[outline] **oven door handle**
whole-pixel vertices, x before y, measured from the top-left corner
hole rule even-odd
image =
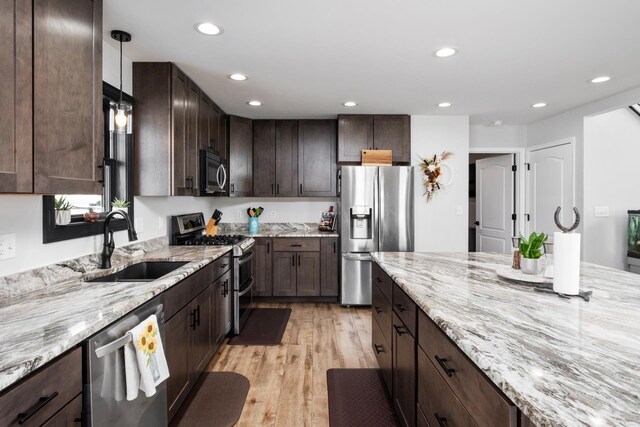
[[[249,280],[249,284],[243,291],[238,294],[239,297],[243,296],[247,293],[250,292],[252,287],[254,283],[254,279],[252,278],[250,279]]]
[[[255,252],[251,251],[249,253],[239,259],[238,264],[240,266],[248,262],[253,258],[254,253]]]
[[[220,164],[217,171],[216,178],[217,176],[218,185],[221,190],[224,190],[225,188],[227,177],[225,168],[223,164]],[[223,177],[222,179],[222,183],[220,183],[220,172],[222,172]]]

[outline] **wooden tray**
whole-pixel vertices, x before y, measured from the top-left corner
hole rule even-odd
[[[364,166],[392,166],[392,150],[362,150],[361,159],[361,164]]]

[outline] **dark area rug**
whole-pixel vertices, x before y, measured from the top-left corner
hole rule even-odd
[[[400,425],[392,404],[391,399],[385,387],[381,369],[327,369],[327,381],[329,412],[329,423],[331,427],[368,427],[372,426],[381,427],[396,427]]]
[[[228,342],[229,345],[253,345],[257,346],[276,345],[280,344],[286,328],[291,313],[291,309],[268,308],[256,308],[253,309],[239,335],[231,338]]]
[[[204,372],[188,399],[177,414],[171,424],[172,427],[194,427],[198,426],[217,427],[229,427],[234,425],[238,420],[242,412],[250,386],[249,380],[242,375],[232,372]]]

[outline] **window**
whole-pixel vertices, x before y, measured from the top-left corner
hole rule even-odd
[[[108,84],[103,82],[103,107],[105,128],[104,133],[104,184],[102,194],[94,195],[67,195],[43,196],[43,242],[47,243],[95,235],[103,232],[103,220],[112,208],[112,203],[115,198],[129,202],[128,213],[133,221],[133,152],[131,128],[131,121],[129,121],[126,132],[117,132],[112,128],[113,121],[114,107],[120,96],[118,89]],[[55,198],[63,197],[72,205],[70,221],[67,225],[56,225]],[[113,230],[126,230],[126,222],[118,217],[114,217],[111,223]],[[98,220],[94,222],[86,222],[83,215],[91,210],[98,215]],[[123,93],[123,100],[132,103],[132,97]]]

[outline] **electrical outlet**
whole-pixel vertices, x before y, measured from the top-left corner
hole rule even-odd
[[[463,215],[463,207],[459,205],[456,208],[456,214],[459,215]]]
[[[135,228],[137,233],[143,233],[144,229],[144,227],[143,218],[135,218],[134,221],[134,228]]]
[[[16,235],[13,233],[7,234],[0,235],[0,260],[15,258],[16,256]]]
[[[272,210],[271,213],[271,218],[276,218],[277,214],[275,213],[277,212]]]
[[[238,219],[242,219],[243,215],[242,216],[242,211],[241,209],[237,209],[236,212],[236,216]]]
[[[607,206],[596,206],[594,210],[594,216],[597,218],[604,218],[609,217],[609,207]]]

